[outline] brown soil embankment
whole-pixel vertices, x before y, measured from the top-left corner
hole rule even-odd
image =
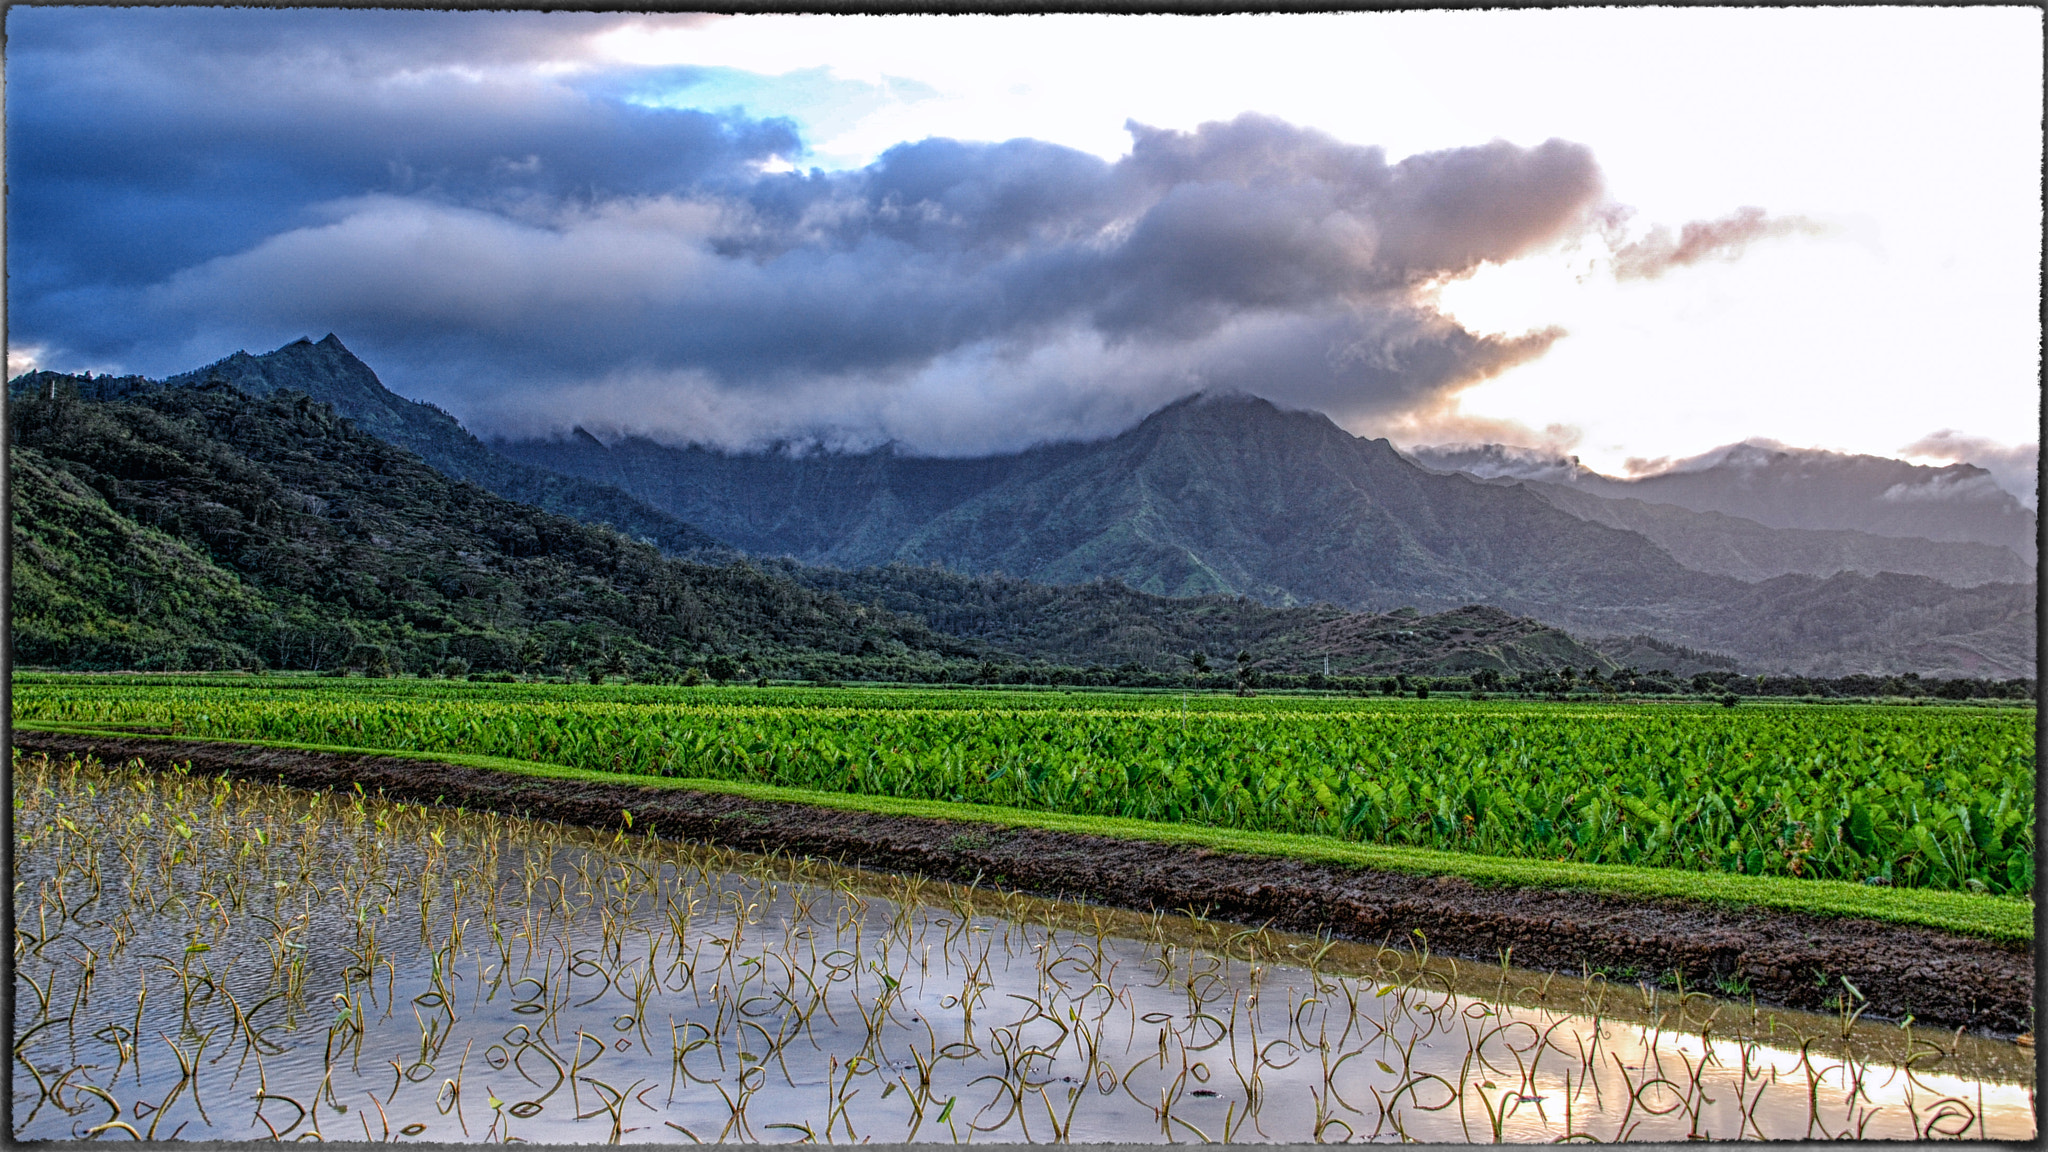
[[[1745,985],[1760,1001],[1824,1011],[1848,979],[1868,1000],[1867,1016],[1912,1017],[1921,1023],[2013,1033],[2031,1030],[2035,975],[2031,948],[1902,925],[1674,900],[1642,900],[1571,890],[1484,887],[1454,878],[1409,875],[1078,834],[829,809],[677,789],[556,781],[403,758],[268,749],[220,742],[122,739],[17,731],[13,743],[24,752],[95,756],[105,763],[190,764],[194,770],[310,788],[364,789],[395,798],[612,828],[629,809],[634,829],[754,851],[779,851],[877,868],[984,882],[1143,910],[1193,908],[1230,921],[1400,944],[1420,928],[1433,952],[1495,962],[1510,948],[1516,966],[1567,972],[1682,973],[1686,987],[1711,990],[1724,980]]]

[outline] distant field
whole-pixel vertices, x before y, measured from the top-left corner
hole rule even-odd
[[[157,729],[203,737],[491,756],[628,774],[750,782],[803,789],[1177,823],[1548,861],[1614,864],[2022,895],[2033,888],[2035,747],[2032,711],[1934,707],[1621,705],[889,689],[671,688],[277,678],[215,683],[135,677],[25,676],[14,680],[16,722]]]

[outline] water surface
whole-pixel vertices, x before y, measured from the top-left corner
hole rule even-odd
[[[2032,1054],[1996,1039],[1859,1021],[1852,995],[1836,1017],[1775,1010],[1701,992],[1428,958],[1423,938],[1374,946],[1305,938],[1187,915],[1151,915],[485,814],[114,768],[17,763],[17,1047],[13,1127],[17,1138],[358,1139],[585,1141],[1231,1141],[1873,1138],[2032,1138]]]

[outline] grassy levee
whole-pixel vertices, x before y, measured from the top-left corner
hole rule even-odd
[[[628,774],[472,754],[196,736],[164,736],[109,729],[85,723],[16,721],[16,729],[128,740],[191,741],[337,754],[390,756],[546,779],[701,792],[859,812],[950,820],[1160,843],[1420,875],[1451,875],[1482,885],[1575,889],[1637,899],[1691,899],[1736,906],[1917,925],[1994,940],[2030,944],[2034,937],[2034,902],[2029,899],[1940,890],[1875,887],[1840,881],[1701,872],[1662,868],[1520,859],[1423,848],[1365,844],[1321,836],[1239,830],[988,805],[821,791],[714,779]]]

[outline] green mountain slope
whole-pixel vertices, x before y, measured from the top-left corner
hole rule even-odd
[[[304,394],[280,388],[259,399],[220,382],[172,388],[133,378],[82,381],[86,391],[23,380],[11,404],[15,657],[23,663],[106,668],[256,667],[427,671],[457,659],[478,671],[546,669],[695,664],[716,653],[742,654],[750,669],[788,674],[966,680],[987,664],[1096,665],[1177,675],[1191,650],[1211,652],[1220,671],[1243,649],[1260,672],[1314,672],[1326,656],[1337,675],[1615,666],[1593,649],[1554,629],[1479,607],[1439,617],[1363,617],[1331,607],[1271,608],[1240,597],[1170,600],[1108,582],[1061,587],[901,566],[852,572],[775,561],[711,566],[662,557],[653,548],[448,478],[408,451],[380,441]]]
[[[276,605],[245,586],[239,577],[166,532],[143,526],[111,509],[101,493],[33,448],[16,446],[10,455],[12,616],[11,655],[18,663],[123,668],[240,666],[252,662],[254,653],[222,635],[243,631],[244,622],[270,615]]]
[[[607,448],[591,437],[496,445],[517,459],[612,482],[757,554],[788,555],[805,563],[853,566],[901,561],[1061,584],[1109,577],[1158,595],[1245,594],[1275,604],[1327,602],[1362,609],[1418,604],[1447,608],[1468,602],[1643,604],[1709,588],[1714,580],[1688,571],[1640,536],[1585,522],[1528,493],[1513,493],[1415,467],[1383,441],[1359,440],[1316,413],[1286,412],[1253,397],[1191,398],[1172,405],[1110,441],[1042,447],[1014,455],[961,460],[904,457],[885,451],[856,455],[726,454],[632,440]]]
[[[907,619],[853,605],[742,563],[716,567],[663,557],[654,548],[446,477],[409,452],[367,435],[303,394],[281,390],[261,399],[217,385],[132,391],[118,402],[18,397],[10,403],[16,657],[27,662],[137,667],[194,659],[179,647],[210,636],[221,645],[216,664],[427,670],[455,657],[481,669],[580,664],[606,658],[685,663],[709,653],[746,651],[759,666],[816,654],[863,653],[908,666],[938,667],[980,652]]]
[[[510,490],[537,484],[586,520],[637,523],[663,534],[664,547],[712,560],[733,557],[685,521],[707,522],[758,553],[878,572],[835,575],[783,564],[776,579],[787,586],[846,593],[883,611],[913,612],[939,630],[904,638],[867,623],[773,646],[776,652],[832,652],[864,668],[894,661],[937,674],[937,659],[1017,658],[1077,663],[1171,665],[1194,646],[1219,653],[1247,648],[1273,669],[1350,660],[1356,669],[1431,672],[1470,658],[1504,670],[1589,662],[1590,649],[1544,651],[1535,630],[1503,647],[1464,627],[1433,627],[1433,644],[1403,648],[1339,643],[1329,621],[1408,606],[1443,612],[1481,603],[1585,637],[1627,638],[1729,654],[1753,667],[1819,674],[2034,675],[2034,583],[1996,580],[1962,591],[1923,576],[1787,576],[1754,583],[1685,567],[1652,537],[1664,534],[1678,552],[1760,564],[1733,529],[1696,534],[1700,513],[1674,528],[1667,509],[1628,505],[1595,524],[1534,487],[1429,471],[1312,413],[1284,412],[1254,397],[1193,398],[1168,407],[1117,438],[978,459],[943,460],[878,453],[728,454],[630,441],[608,448],[586,435],[553,444],[501,446],[591,478],[568,478],[535,463],[500,460],[442,412],[395,397],[332,338],[256,357],[240,355],[179,379],[216,382],[168,392],[227,392],[231,372],[257,390],[302,401],[277,381],[300,379],[346,399],[393,438],[407,437]],[[226,638],[289,666],[306,645],[443,653],[494,667],[512,660],[497,640],[456,639],[452,628],[512,634],[565,614],[551,609],[521,625],[461,616],[404,592],[431,624],[330,640],[278,640],[279,625]],[[99,398],[161,409],[164,389],[144,379],[41,375],[15,380],[10,391],[28,404]],[[725,641],[660,626],[649,640],[547,641],[548,662],[595,645],[672,663]],[[194,529],[168,531],[232,574],[267,573],[263,596],[298,595],[332,605],[338,592],[277,583],[273,571]],[[935,565],[967,573],[962,589],[942,592],[887,574]],[[1270,608],[1299,606],[1300,617],[1269,617],[1210,604],[1249,595]],[[1361,621],[1352,632],[1382,639],[1415,629]],[[608,483],[614,479],[672,507],[656,513]],[[985,604],[979,619],[943,624],[970,598]],[[177,514],[202,528],[220,513],[192,505]],[[1034,612],[1048,618],[1023,629],[1006,622]],[[724,634],[763,635],[756,621]]]
[[[644,539],[672,555],[714,560],[735,558],[732,550],[707,533],[612,486],[516,462],[490,450],[439,407],[398,396],[387,389],[368,366],[330,334],[320,341],[301,340],[260,356],[241,351],[205,367],[166,379],[165,384],[191,387],[217,378],[252,396],[266,396],[283,388],[305,393],[326,404],[375,437],[411,450],[447,476],[472,482],[502,496],[591,523],[609,524],[631,538]]]
[[[1136,665],[1177,670],[1194,651],[1204,653],[1219,670],[1243,650],[1261,672],[1373,675],[1398,674],[1453,675],[1488,668],[1504,673],[1545,671],[1563,667],[1615,669],[1622,664],[1598,648],[1539,622],[1477,604],[1427,616],[1409,607],[1384,614],[1351,612],[1328,605],[1277,608],[1240,596],[1165,597],[1133,589],[1111,579],[1053,586],[1005,576],[968,576],[939,568],[902,565],[845,570],[774,561],[765,565],[809,586],[920,619],[937,630],[990,645],[992,649],[1062,664]],[[1641,667],[1706,668],[1732,664],[1671,661]]]
[[[1407,604],[1647,604],[1710,589],[1714,580],[1689,571],[1639,535],[1587,523],[1532,495],[1420,470],[1382,441],[1354,438],[1320,414],[1282,411],[1261,398],[1194,397],[1164,408],[1125,433],[1038,478],[986,490],[923,527],[899,549],[900,558],[974,571],[998,570],[1055,583],[1108,575],[1159,594],[1244,593],[1275,603],[1325,601],[1363,609]]]

